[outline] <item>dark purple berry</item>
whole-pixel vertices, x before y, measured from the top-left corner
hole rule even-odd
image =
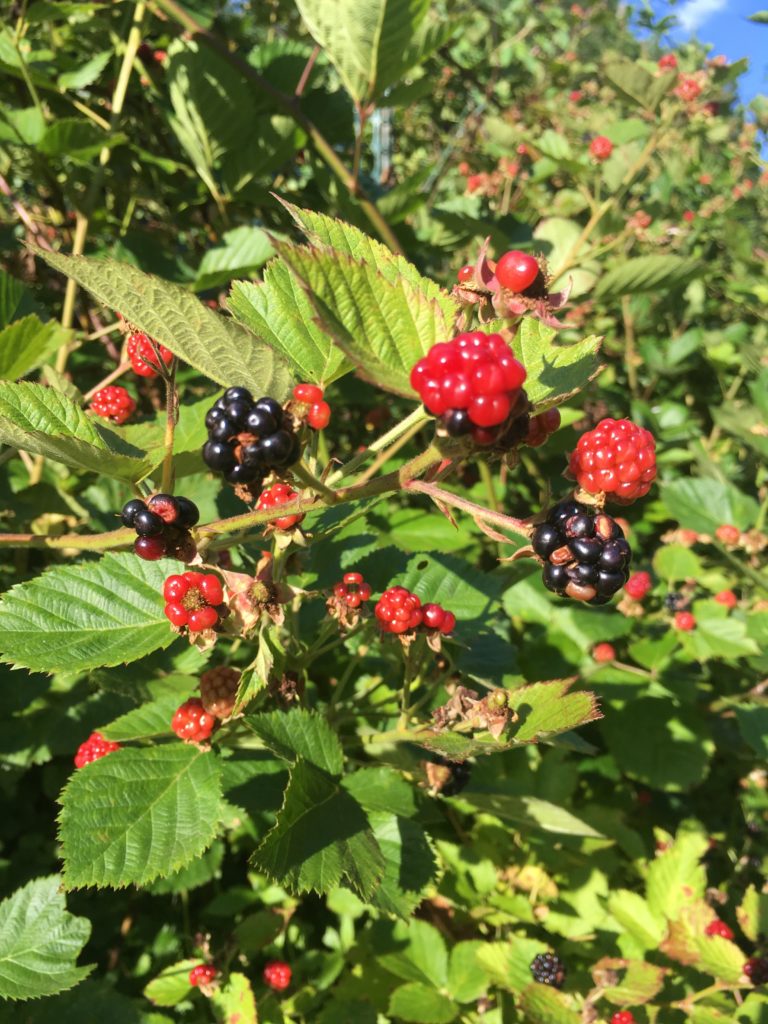
[[[234,485],[254,483],[257,479],[261,479],[261,474],[258,468],[241,464],[235,464],[229,471],[224,474],[225,480],[229,483]]]
[[[271,414],[279,424],[282,421],[283,411],[281,404],[271,397],[263,397],[256,401],[255,406],[257,409],[261,409]]]
[[[151,537],[160,535],[163,530],[164,523],[160,516],[148,510],[139,511],[135,516],[133,526],[137,533],[142,537]]]
[[[593,536],[595,531],[595,526],[593,518],[585,514],[578,514],[568,518],[565,522],[565,528],[566,536],[570,538],[588,538]]]
[[[538,954],[530,964],[530,970],[534,980],[538,983],[560,988],[565,980],[565,967],[558,955],[548,952],[546,953]]]
[[[260,445],[266,466],[281,468],[287,466],[294,450],[294,446],[291,434],[284,430],[280,430],[275,433],[261,440]]]
[[[205,420],[205,425],[208,430],[212,430],[216,423],[225,418],[225,413],[223,409],[215,406],[208,411]]]
[[[535,553],[542,558],[547,559],[553,551],[562,546],[562,540],[559,530],[550,524],[546,523],[537,527],[534,531],[532,537],[532,546]]]
[[[123,525],[130,528],[134,526],[135,517],[139,512],[146,511],[147,507],[146,503],[140,499],[132,499],[124,505],[121,511],[121,520]]]
[[[443,421],[447,433],[451,436],[461,436],[471,432],[473,425],[468,413],[466,409],[456,409],[446,414]]]
[[[545,587],[551,591],[559,593],[568,585],[569,579],[566,566],[556,566],[549,563],[545,563],[543,574],[543,582]]]
[[[164,556],[166,552],[166,540],[161,536],[139,536],[134,543],[134,551],[136,555],[145,560],[158,560]]]
[[[177,525],[185,529],[189,529],[198,523],[200,516],[199,510],[195,503],[185,497],[177,497],[177,501],[179,508],[179,515]]]
[[[222,441],[208,441],[203,448],[203,458],[206,464],[212,469],[219,472],[225,472],[231,469],[235,464],[235,457],[231,446]]]
[[[230,418],[225,415],[215,423],[209,432],[210,439],[217,441],[226,441],[233,437],[237,432],[234,424]]]
[[[222,397],[223,404],[227,404],[236,401],[243,401],[251,404],[253,400],[251,392],[245,387],[234,386],[227,389]]]
[[[602,544],[597,538],[576,538],[569,541],[568,546],[570,550],[578,561],[583,563],[594,564],[599,560],[602,552]]]
[[[251,409],[246,420],[246,429],[251,433],[260,437],[264,437],[275,433],[279,427],[279,422],[271,413],[262,408],[257,407]]]
[[[236,433],[245,429],[247,420],[252,408],[251,403],[241,400],[228,403],[225,410],[227,419],[231,421],[235,428],[234,432]]]

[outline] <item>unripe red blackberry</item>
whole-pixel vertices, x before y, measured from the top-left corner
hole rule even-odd
[[[142,332],[135,331],[128,335],[127,344],[127,353],[134,372],[139,376],[150,378],[158,376],[160,367],[151,342],[148,336]],[[166,367],[170,364],[173,358],[173,353],[165,347],[156,342],[155,346],[162,361]]]
[[[414,630],[423,623],[423,615],[420,598],[401,586],[394,586],[384,592],[374,608],[374,613],[383,631],[400,634]]]
[[[271,961],[265,967],[263,973],[264,980],[268,987],[275,991],[281,992],[287,989],[290,985],[292,977],[292,971],[290,965],[283,961]]]
[[[174,714],[171,724],[171,728],[178,737],[186,742],[193,742],[198,743],[209,739],[216,724],[216,719],[206,711],[200,698],[190,698],[179,707]]]
[[[136,409],[136,403],[124,387],[118,386],[108,386],[97,391],[92,397],[90,406],[94,413],[117,424],[121,425],[127,421]]]
[[[741,536],[741,532],[738,527],[730,524],[724,524],[717,527],[715,534],[716,539],[725,545],[730,546],[734,546],[739,543]]]
[[[273,510],[291,502],[299,497],[298,493],[285,483],[278,482],[268,489],[262,492],[258,500],[257,509],[261,511]],[[287,531],[299,524],[304,518],[303,514],[294,513],[272,520],[271,524],[275,529]]]
[[[95,731],[80,745],[74,759],[75,766],[79,769],[119,749],[121,744],[106,740],[100,732]]]
[[[592,656],[595,661],[599,663],[607,663],[615,660],[616,656],[616,651],[610,643],[604,642],[596,645],[592,650]]]
[[[737,595],[731,590],[725,590],[718,593],[714,596],[714,600],[729,609],[736,607],[738,600]]]
[[[611,1016],[611,1024],[637,1024],[631,1011],[625,1010],[623,1011],[618,1011]]]
[[[372,591],[371,585],[364,581],[363,576],[355,571],[344,574],[342,581],[334,585],[333,590],[334,597],[348,608],[355,609],[370,598]]]
[[[589,149],[590,154],[596,161],[601,162],[607,159],[611,154],[613,150],[613,144],[606,136],[596,136],[590,144]]]
[[[644,570],[631,575],[627,581],[624,588],[627,594],[635,600],[642,601],[646,595],[652,588],[652,580],[650,574]]]
[[[675,614],[673,622],[675,629],[686,632],[691,631],[696,627],[696,619],[692,613],[688,611],[680,611]]]
[[[166,579],[163,590],[163,595],[166,601],[164,613],[175,628],[179,629],[185,627],[191,632],[199,632],[215,627],[219,621],[218,607],[223,603],[224,597],[222,583],[217,575],[189,571],[179,575],[172,575]]]
[[[208,987],[217,978],[218,972],[212,965],[200,964],[191,969],[188,976],[189,984],[194,987]]]
[[[622,503],[628,503],[647,494],[656,476],[655,442],[651,433],[629,421],[605,418],[594,429],[582,435],[569,459],[568,474],[576,480],[581,488],[591,494],[605,493]]]

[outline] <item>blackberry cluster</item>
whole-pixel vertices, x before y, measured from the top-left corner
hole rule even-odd
[[[194,555],[196,547],[188,530],[199,522],[199,509],[190,499],[165,494],[158,494],[146,501],[134,498],[123,506],[121,520],[124,526],[134,529],[139,534],[134,544],[134,553],[146,560],[157,560],[165,556],[176,557],[186,562]]]
[[[285,470],[299,459],[300,451],[299,440],[293,432],[293,421],[274,398],[264,397],[255,400],[245,387],[230,387],[214,404],[207,414],[205,421],[209,438],[203,448],[203,459],[210,469],[223,474],[225,480],[234,485],[244,484],[260,487],[265,477],[271,470]]]
[[[536,982],[560,988],[565,980],[565,968],[563,963],[557,955],[549,952],[536,955],[530,965],[530,970]]]
[[[544,561],[543,580],[545,586],[555,593],[594,605],[606,604],[614,594],[623,587],[629,577],[631,550],[620,526],[612,517],[573,500],[567,500],[560,503],[549,512],[546,521],[534,530],[532,540],[533,551]]]

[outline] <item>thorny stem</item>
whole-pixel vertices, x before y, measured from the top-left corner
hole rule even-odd
[[[382,239],[395,254],[403,255],[403,250],[397,238],[384,217],[364,190],[356,184],[353,176],[339,157],[332,146],[310,118],[302,110],[297,96],[283,93],[238,55],[232,52],[225,43],[199,23],[174,0],[155,0],[155,4],[181,25],[190,33],[216,52],[245,77],[273,99],[308,135],[320,157],[356,199],[365,214]]]
[[[498,526],[528,538],[531,532],[529,525],[525,521],[508,516],[502,513],[494,512],[432,484],[424,481],[413,479],[405,484],[405,490],[426,494],[438,503],[442,503],[459,509],[466,512],[473,517]]]

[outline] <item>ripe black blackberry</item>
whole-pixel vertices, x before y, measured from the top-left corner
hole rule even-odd
[[[755,986],[762,986],[768,983],[768,960],[764,957],[751,957],[745,964],[743,969],[744,973]]]
[[[266,397],[254,400],[247,388],[231,387],[218,399],[207,413],[205,421],[209,438],[203,448],[203,459],[211,469],[222,474],[226,481],[234,485],[244,484],[259,490],[266,475],[272,470],[286,469],[299,459],[300,449],[298,439],[293,432],[293,421],[274,398]]]
[[[199,520],[199,509],[190,499],[164,494],[157,494],[147,500],[133,499],[126,503],[121,511],[121,520],[124,525],[135,530],[138,536],[134,546],[135,554],[146,560],[156,560],[165,556],[176,557],[189,562],[196,552],[196,546],[189,531]]]
[[[595,605],[606,604],[614,594],[623,587],[629,577],[631,550],[621,528],[610,515],[570,499],[560,503],[550,511],[545,522],[534,529],[531,546],[544,563],[542,578],[545,586],[557,594]]]
[[[531,963],[530,968],[533,977],[536,982],[558,988],[562,987],[565,977],[565,967],[560,958],[555,954],[548,952],[537,955]]]

